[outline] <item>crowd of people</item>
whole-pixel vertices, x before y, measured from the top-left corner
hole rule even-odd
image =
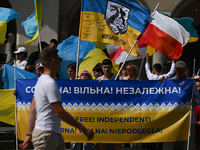
[[[172,61],[171,67],[169,72],[165,74],[161,74],[162,69],[162,65],[158,63],[154,64],[152,68],[152,73],[150,70],[150,65],[148,59],[148,54],[146,54],[146,61],[145,68],[148,80],[160,80],[160,82],[163,82],[164,80],[189,79],[193,80],[187,76],[187,69],[186,64],[185,62],[180,60],[175,63],[175,61]],[[193,96],[190,101],[190,103],[192,106],[192,116],[190,132],[191,134],[189,143],[189,149],[191,150],[195,149],[196,146],[198,150],[200,149],[199,139],[200,141],[200,109],[198,104],[199,100],[200,88],[200,81],[198,81],[194,83],[193,92]],[[112,71],[112,61],[109,59],[105,59],[102,63],[98,63],[93,69],[94,78],[100,81],[98,82],[101,83],[103,79],[104,80],[115,80],[116,76]],[[138,67],[131,62],[131,63],[128,64],[123,66],[121,72],[121,76],[118,77],[117,80],[140,80],[137,76],[138,71]],[[174,150],[175,146],[175,142],[164,142],[160,148],[158,145],[158,149],[169,150]],[[68,73],[70,77],[71,80],[76,78],[75,77],[76,65],[75,63],[68,65]],[[99,145],[99,149],[102,150],[110,149],[110,145],[105,143],[100,143]],[[83,78],[81,77],[84,75],[89,77],[84,78],[85,79],[91,79],[91,75],[86,69],[85,71],[81,73],[79,79],[83,79]],[[116,150],[120,150],[122,146],[121,145],[123,144],[113,144],[112,147]],[[183,148],[187,150],[187,141],[183,141]],[[72,148],[74,148],[76,144],[74,142]],[[85,143],[84,142],[83,146],[89,146]],[[195,136],[195,127],[196,129],[196,139]],[[88,148],[84,147],[84,149],[90,149],[92,148]],[[69,67],[73,65],[75,67]],[[194,112],[194,108],[195,110],[195,115]],[[77,149],[72,149],[74,150],[78,149],[76,148]],[[196,120],[195,118],[196,115]],[[197,139],[196,141],[194,140]]]
[[[63,149],[64,146],[62,137],[59,133],[59,129],[60,125],[59,121],[59,117],[69,124],[78,128],[91,140],[95,134],[91,130],[85,127],[74,119],[71,115],[62,108],[60,95],[54,79],[59,77],[57,73],[60,69],[60,64],[62,60],[58,55],[56,48],[58,44],[57,40],[52,39],[48,45],[46,42],[41,42],[41,51],[38,43],[38,50],[30,54],[29,58],[27,58],[27,49],[24,47],[20,47],[14,52],[17,56],[17,60],[14,66],[21,69],[31,72],[35,71],[37,75],[33,78],[38,80],[36,86],[36,90],[33,98],[30,110],[28,124],[28,134],[24,141],[20,146],[20,147],[24,149],[30,144],[30,140],[33,138],[34,147],[48,149],[58,149]],[[99,63],[96,64],[92,71],[93,75],[88,71],[86,70],[77,75],[77,79],[93,79],[98,80],[100,84],[105,80],[141,80],[138,76],[138,67],[132,62],[124,65],[121,70],[120,75],[116,79],[116,75],[112,71],[113,66],[111,59],[106,59]],[[160,80],[161,83],[165,80],[190,79],[187,75],[187,68],[185,62],[180,60],[176,62],[172,60],[171,68],[169,72],[165,74],[161,74],[162,70],[162,65],[158,63],[154,64],[151,72],[150,68],[149,57],[146,53],[146,60],[145,69],[148,80]],[[193,96],[190,101],[193,109],[191,125],[191,136],[189,144],[191,150],[195,149],[200,150],[200,108],[198,104],[199,100],[200,86],[200,81],[197,81],[193,88]],[[98,143],[98,149],[105,150],[112,148],[116,150],[121,150],[123,144],[117,143],[119,144]],[[68,64],[67,71],[71,81],[76,79],[76,63]],[[0,88],[3,88],[2,73],[2,68],[5,64],[7,55],[4,53],[0,55]],[[161,149],[173,150],[176,142],[164,142]],[[90,150],[93,145],[89,143],[83,143],[83,150]],[[71,150],[78,150],[80,143],[71,143]],[[41,140],[43,136],[48,136],[52,139],[47,142]],[[44,90],[44,86],[52,87],[48,91]],[[182,143],[186,149],[187,142]],[[56,144],[52,145],[52,141],[56,141]],[[51,131],[53,132],[46,132]]]

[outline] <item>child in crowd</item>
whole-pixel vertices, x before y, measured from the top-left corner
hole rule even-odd
[[[19,47],[17,51],[13,52],[16,54],[17,54],[18,59],[14,65],[12,65],[20,69],[25,70],[25,68],[27,64],[27,59],[26,61],[27,55],[27,49],[24,47]]]

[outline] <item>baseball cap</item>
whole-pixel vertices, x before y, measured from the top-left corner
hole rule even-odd
[[[13,52],[17,54],[18,53],[26,52],[27,54],[27,49],[24,47],[20,47],[16,50],[18,51]]]
[[[186,68],[186,65],[184,61],[177,61],[175,67],[175,68],[179,68],[183,69]]]

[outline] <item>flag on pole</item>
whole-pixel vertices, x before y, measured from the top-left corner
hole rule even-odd
[[[82,0],[81,13],[79,33],[79,39],[82,40],[99,42],[106,43],[110,43],[115,44],[120,46],[128,53],[137,38],[145,29],[149,21],[150,17],[150,11],[132,0],[92,0],[94,1],[88,0]],[[131,55],[135,55],[132,52]]]
[[[122,49],[123,48],[119,46],[114,44],[107,44],[106,47],[108,54],[111,60],[112,60],[117,64],[119,65],[120,63],[124,61],[124,60],[127,56],[128,53]],[[127,61],[133,60],[140,59],[144,58],[146,55],[147,45],[141,42],[139,43],[138,44],[138,50],[136,55],[138,55],[138,57],[130,56],[130,54],[126,60]]]
[[[156,11],[152,16],[152,18],[146,29],[143,34],[140,35],[138,39],[144,43],[145,43],[156,49],[162,53],[168,58],[172,60],[176,60],[182,55],[183,47],[183,46],[187,44],[187,42],[190,38],[190,34],[177,22],[171,18],[168,17]]]
[[[37,39],[39,35],[38,31],[38,27],[39,25],[39,30],[41,29],[42,19],[43,19],[42,12],[41,0],[34,0],[34,3],[35,9],[34,13],[23,21],[21,25],[23,26],[26,34],[30,39],[31,37],[31,40],[27,41],[26,41],[22,44],[26,45],[29,45]]]
[[[11,20],[16,19],[14,18],[19,18],[22,16],[13,9],[8,8],[0,7],[0,44],[4,44],[6,34],[7,28],[7,23]]]
[[[181,18],[173,18],[173,19],[183,26],[190,34],[191,36],[191,38],[188,42],[188,43],[195,42],[199,39],[199,37],[196,30],[193,26],[193,21],[195,20],[189,17],[183,17]]]
[[[119,65],[120,63],[124,61],[124,60],[127,56],[128,53],[122,49],[123,48],[119,46],[114,44],[107,44],[106,47],[108,54],[110,59],[114,61],[115,63]],[[144,58],[145,56],[146,58],[146,52],[148,52],[149,56],[154,55],[152,54],[156,52],[156,50],[148,45],[147,45],[144,43],[140,41],[136,41],[139,43],[136,46],[137,52],[134,53],[136,53],[135,56],[131,56],[130,54],[126,60],[127,61],[135,60]]]

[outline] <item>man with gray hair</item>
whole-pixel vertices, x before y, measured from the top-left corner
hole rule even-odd
[[[196,83],[194,81],[193,88],[193,94],[191,99],[190,100],[190,105],[192,105],[192,113],[191,119],[190,134],[189,146],[189,150],[195,150],[195,116],[194,109],[193,107],[196,106],[199,100],[199,94]],[[187,69],[184,61],[177,61],[175,67],[176,75],[170,79],[174,80],[179,79],[188,79],[192,80],[192,79],[188,77],[185,73]],[[175,142],[164,142],[163,146],[163,150],[174,150],[175,144]],[[186,150],[187,148],[187,141],[184,141],[183,150]]]

